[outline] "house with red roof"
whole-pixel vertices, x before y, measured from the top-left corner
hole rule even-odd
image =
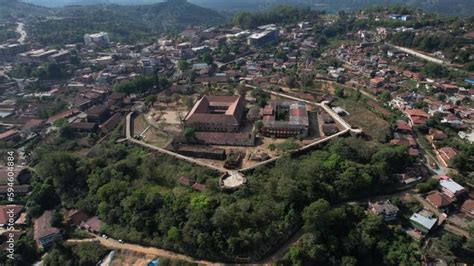
[[[454,148],[450,147],[443,147],[439,149],[434,150],[437,156],[438,161],[445,167],[449,167],[450,164],[453,159],[457,154],[456,150]]]
[[[1,205],[0,208],[0,226],[6,226],[9,224],[14,224],[15,222],[19,217],[25,206],[21,205]]]
[[[421,125],[425,124],[429,117],[429,115],[424,111],[420,109],[407,109],[406,108],[405,113],[408,117],[410,120],[410,122],[411,126],[420,125]]]
[[[44,248],[50,247],[54,242],[62,238],[61,230],[59,228],[53,227],[51,225],[52,211],[47,210],[39,217],[33,220],[34,226],[34,239],[39,247]]]
[[[465,201],[461,207],[461,212],[465,214],[467,218],[474,220],[474,201],[473,199],[469,199]]]
[[[453,201],[452,199],[443,193],[441,193],[437,191],[433,191],[429,193],[428,193],[426,197],[426,200],[437,209],[443,208],[449,206]]]

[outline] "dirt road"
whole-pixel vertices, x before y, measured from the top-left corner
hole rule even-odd
[[[25,42],[27,35],[26,31],[24,29],[24,23],[20,22],[17,23],[18,25],[16,29],[16,32],[20,34],[20,38],[17,40],[18,42],[23,44]]]
[[[83,242],[98,241],[104,246],[111,249],[118,250],[124,250],[141,253],[147,254],[159,257],[180,260],[195,263],[202,265],[223,265],[225,264],[201,260],[188,256],[176,253],[162,249],[151,247],[146,247],[134,244],[126,243],[120,243],[116,240],[111,238],[105,239],[94,234],[94,238],[86,239],[74,240],[67,240],[67,242],[78,243]]]

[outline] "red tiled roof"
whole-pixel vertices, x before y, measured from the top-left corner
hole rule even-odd
[[[44,124],[44,120],[38,119],[31,119],[26,122],[27,123],[23,126],[22,130],[27,130],[40,126]]]
[[[14,129],[9,129],[11,130],[7,130],[7,131],[0,134],[0,140],[6,139],[18,134],[19,134],[19,131]]]
[[[98,232],[103,223],[102,222],[97,216],[93,216],[95,217],[92,217],[86,221],[81,223],[81,227],[82,227],[90,231]]]
[[[469,199],[465,201],[461,207],[461,209],[470,213],[473,215],[474,215],[474,200],[470,199]]]
[[[444,194],[437,191],[432,191],[427,195],[426,200],[436,207],[437,208],[445,207],[446,206],[452,203],[452,201],[449,197]]]
[[[192,186],[193,183],[194,182],[187,177],[183,176],[178,179],[178,183],[184,186]]]
[[[51,223],[52,211],[48,210],[47,210],[38,218],[33,221],[34,225],[34,238],[39,244],[39,239],[51,235],[60,233],[60,229],[51,226],[50,223]]]
[[[192,185],[192,188],[197,191],[202,192],[205,190],[205,185],[198,183],[196,183]]]
[[[398,122],[397,125],[397,130],[404,131],[412,132],[413,128],[406,123],[404,122]]]
[[[0,207],[0,224],[5,225],[9,223],[10,213],[13,213],[13,217],[17,217],[19,213],[23,210],[24,206],[22,205],[3,205],[1,206]]]
[[[209,123],[216,123],[214,122],[225,123],[231,125],[239,125],[241,120],[244,109],[244,104],[240,97],[236,96],[203,96],[194,106],[185,119],[186,122]],[[211,107],[227,107],[225,113],[219,114],[211,113]]]
[[[427,118],[429,118],[429,115],[427,113],[420,109],[408,109],[404,111],[408,114],[408,115],[412,117],[415,116]]]

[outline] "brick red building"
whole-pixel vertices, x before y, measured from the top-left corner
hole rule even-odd
[[[239,96],[204,96],[198,101],[184,119],[184,123],[186,127],[192,128],[196,131],[213,132],[238,132],[240,128],[245,109],[245,103]]]

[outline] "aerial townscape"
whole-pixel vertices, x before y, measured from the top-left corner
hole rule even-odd
[[[474,265],[474,4],[473,0],[367,1],[310,1],[164,0],[108,0],[26,1],[0,0],[0,265],[104,265]]]

